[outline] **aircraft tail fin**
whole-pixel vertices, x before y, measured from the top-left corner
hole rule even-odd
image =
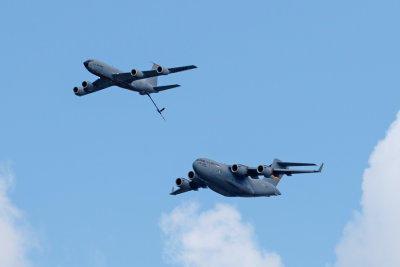
[[[279,183],[281,179],[284,174],[282,173],[276,173],[272,172],[271,177],[267,177],[263,179],[265,179],[269,182],[275,186]],[[280,164],[282,161],[278,159],[274,159],[272,165],[271,163],[271,167],[272,171],[277,168],[287,169],[287,167],[283,165],[280,165]]]
[[[146,79],[146,80],[151,86],[156,87],[158,82],[158,78],[156,75],[155,77],[151,77]],[[153,63],[152,70],[158,69],[157,68],[158,66],[160,66],[155,63]]]

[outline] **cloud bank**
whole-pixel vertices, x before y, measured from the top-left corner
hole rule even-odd
[[[390,127],[385,138],[378,143],[370,157],[369,161],[370,167],[364,171],[362,188],[363,192],[361,203],[361,212],[356,212],[353,219],[349,222],[345,229],[343,237],[336,249],[337,258],[336,267],[359,266],[367,267],[372,266],[400,266],[400,111],[395,121]]]
[[[213,209],[201,212],[197,204],[192,204],[181,206],[174,209],[171,213],[163,215],[160,222],[162,230],[166,237],[164,250],[164,254],[166,261],[172,264],[188,267],[218,267],[222,266],[239,267],[279,267],[283,266],[279,254],[268,252],[259,248],[255,240],[253,228],[250,224],[243,222],[241,216],[237,210],[232,206],[219,204]]]
[[[2,165],[0,168],[0,267],[26,267],[30,266],[29,262],[26,257],[27,250],[30,245],[27,237],[27,233],[24,229],[24,222],[21,213],[11,202],[7,195],[8,191],[13,184],[14,176],[8,165]]]

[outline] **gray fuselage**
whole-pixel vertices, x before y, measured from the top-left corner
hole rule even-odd
[[[154,93],[158,92],[145,80],[136,80],[130,83],[126,83],[122,81],[119,81],[112,76],[115,74],[119,74],[124,72],[114,67],[100,61],[96,60],[88,60],[84,62],[84,65],[88,71],[95,75],[108,80],[112,81],[114,85],[130,90],[138,92],[141,94]]]
[[[198,178],[205,182],[209,188],[216,192],[225,196],[234,196],[247,197],[266,196],[279,195],[281,194],[275,186],[264,179],[253,178],[249,176],[239,176],[231,172],[229,165],[219,163],[209,159],[201,158],[193,162],[193,168]]]

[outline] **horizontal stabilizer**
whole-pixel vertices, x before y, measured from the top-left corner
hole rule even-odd
[[[198,67],[194,65],[191,65],[187,66],[179,67],[169,68],[169,72],[172,73],[181,72],[179,71],[184,71],[197,68]]]
[[[157,92],[166,90],[178,87],[180,87],[180,85],[178,84],[175,84],[173,85],[160,86],[154,87],[152,88],[157,91]]]

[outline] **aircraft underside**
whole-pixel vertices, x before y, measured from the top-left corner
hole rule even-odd
[[[218,193],[225,196],[234,197],[251,197],[264,196],[268,196],[272,195],[267,191],[269,190],[264,190],[261,188],[256,188],[259,190],[254,190],[252,186],[253,185],[248,184],[244,186],[243,184],[237,184],[233,182],[227,181],[220,181],[220,183],[214,183],[206,182],[209,188]]]

